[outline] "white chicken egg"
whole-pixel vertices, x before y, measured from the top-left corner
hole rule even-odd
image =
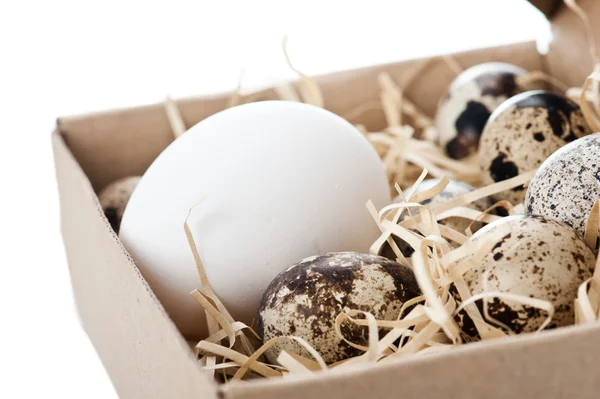
[[[201,285],[183,227],[189,209],[206,197],[193,211],[190,225],[210,283],[235,319],[251,324],[257,312],[261,295],[274,277],[300,259],[313,255],[341,251],[367,252],[379,232],[364,205],[370,198],[379,208],[391,202],[385,170],[376,152],[360,132],[343,119],[325,110],[310,105],[294,102],[270,101],[248,104],[228,109],[210,117],[193,127],[164,151],[145,173],[129,202],[121,224],[120,238],[154,291],[183,334],[189,337],[199,337],[205,330],[204,311],[188,293]]]

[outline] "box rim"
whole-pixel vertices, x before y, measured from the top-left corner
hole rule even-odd
[[[474,352],[482,352],[492,348],[519,347],[528,348],[534,345],[542,345],[551,342],[559,342],[573,340],[592,332],[600,333],[600,321],[581,325],[572,325],[560,327],[552,330],[546,330],[539,333],[531,333],[504,337],[496,339],[465,344],[445,352],[441,352],[420,356],[411,356],[401,359],[397,359],[384,363],[369,363],[361,364],[338,371],[332,370],[321,372],[291,376],[284,379],[278,378],[268,378],[253,380],[249,382],[243,381],[234,381],[224,384],[219,384],[216,389],[227,398],[231,391],[238,390],[238,387],[252,385],[253,390],[268,389],[271,385],[280,383],[284,380],[287,385],[301,385],[330,378],[333,376],[339,378],[358,377],[365,374],[366,369],[371,373],[392,367],[399,369],[406,369],[418,364],[427,364],[443,362],[458,357],[462,357]]]

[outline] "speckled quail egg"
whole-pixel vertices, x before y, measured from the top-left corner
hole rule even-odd
[[[402,305],[409,300],[421,294],[412,270],[395,262],[382,257],[354,252],[339,252],[306,258],[278,275],[269,285],[260,302],[258,325],[259,332],[265,341],[275,337],[294,336],[303,338],[319,352],[327,363],[333,363],[363,353],[340,340],[335,331],[335,320],[339,313],[355,309],[369,312],[378,320],[395,320],[398,316]],[[266,352],[267,358],[274,364],[281,350],[311,358],[309,353],[293,340],[280,340]],[[368,345],[368,329],[345,322],[342,326],[342,332],[345,338],[358,345]]]
[[[474,188],[468,184],[455,180],[449,180],[448,184],[440,194],[430,199],[423,201],[422,204],[431,208],[474,190]],[[444,225],[462,233],[471,225],[471,229],[473,233],[483,226],[478,221],[472,224],[472,220],[459,217],[450,217],[440,221],[440,224]],[[392,237],[405,257],[410,257],[414,251],[413,248],[396,236]],[[468,205],[469,207],[479,211],[483,211],[493,205],[489,198],[484,198]],[[417,188],[416,193],[429,189],[440,181],[436,178],[423,181]],[[396,259],[396,256],[387,241],[381,248],[380,255],[392,259]],[[398,196],[392,201],[395,203],[403,203],[402,197]],[[411,212],[418,213],[418,208],[410,208]],[[406,210],[404,215],[407,215]]]
[[[563,147],[551,155],[538,170],[529,185],[525,200],[526,209],[528,214],[542,215],[562,221],[576,230],[580,235],[584,236],[587,219],[596,200],[600,198],[600,133],[596,133],[577,140]]]
[[[545,159],[562,146],[591,132],[578,105],[562,95],[546,91],[530,91],[513,97],[502,104],[491,116],[481,137],[479,152],[479,162],[482,173],[482,183],[489,184],[505,180],[539,167]],[[522,202],[527,191],[520,186],[498,194],[496,198],[507,199],[514,204]]]
[[[560,222],[540,216],[517,215],[503,218],[486,226],[472,236],[471,240],[480,240],[488,237],[500,228],[510,231],[496,242],[491,253],[484,258],[481,265],[465,272],[464,279],[473,295],[484,292],[483,277],[487,271],[487,291],[500,291],[549,301],[554,305],[555,313],[549,328],[574,324],[573,302],[580,284],[592,275],[595,264],[595,257],[592,251],[574,230]],[[547,314],[541,310],[511,301],[494,298],[488,301],[488,309],[490,317],[506,325],[515,333],[535,332],[547,318]],[[471,319],[463,313],[459,322],[468,336],[475,337],[476,333]],[[479,308],[483,312],[482,301],[478,301]]]
[[[528,73],[520,67],[505,63],[492,62],[478,65],[467,69],[454,80],[449,89],[447,96],[442,99],[438,106],[435,121],[439,137],[439,142],[449,156],[455,159],[474,160],[477,150],[480,136],[490,115],[503,101],[525,90],[518,83],[517,78]]]
[[[118,233],[125,208],[133,192],[141,178],[138,176],[132,176],[119,179],[111,183],[102,190],[98,195],[99,202],[106,216],[114,231]]]

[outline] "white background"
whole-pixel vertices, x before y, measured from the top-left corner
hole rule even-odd
[[[1,2],[0,7],[0,259],[0,371],[0,398],[60,397],[65,398],[108,398],[117,397],[101,364],[77,320],[59,228],[58,202],[49,136],[56,116],[161,101],[166,94],[179,97],[232,89],[242,68],[246,69],[244,85],[249,87],[276,82],[293,76],[286,67],[280,48],[282,35],[289,34],[289,52],[297,67],[309,75],[438,53],[539,38],[548,38],[548,25],[541,15],[523,0],[338,1],[203,1],[135,2],[106,0],[97,2],[56,0]]]

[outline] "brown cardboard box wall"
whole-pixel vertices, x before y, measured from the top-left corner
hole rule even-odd
[[[62,228],[76,300],[83,324],[121,396],[143,398],[304,398],[308,397],[349,398],[399,398],[453,397],[470,398],[539,397],[600,397],[600,324],[563,328],[536,336],[522,336],[464,346],[448,353],[412,358],[370,367],[291,378],[235,383],[219,386],[203,374],[188,345],[169,318],[105,219],[95,193],[116,178],[142,173],[173,138],[162,104],[76,117],[60,118],[53,142],[61,202]],[[558,1],[532,1],[551,16],[555,38],[546,57],[539,56],[534,42],[456,53],[455,58],[466,67],[489,61],[505,61],[533,70],[545,70],[569,85],[580,86],[593,67],[583,28],[578,18]],[[401,84],[404,72],[410,71],[417,60],[327,75],[317,78],[329,110],[341,114],[362,103],[378,98],[377,74],[385,70]],[[407,96],[428,113],[433,114],[437,100],[454,77],[442,62],[429,67],[423,77],[410,86]],[[179,106],[188,127],[225,107],[230,95],[223,95],[179,101]],[[371,129],[382,128],[383,119],[377,110],[364,115],[361,122]],[[593,20],[600,17],[600,1],[580,0],[579,4]],[[266,90],[268,97],[276,98],[274,91]]]

